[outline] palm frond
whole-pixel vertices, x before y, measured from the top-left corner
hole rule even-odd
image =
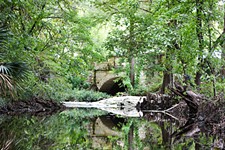
[[[13,97],[16,93],[18,89],[23,89],[20,86],[19,81],[22,80],[27,77],[29,72],[28,68],[26,64],[21,62],[14,62],[10,63],[0,63],[0,95],[4,94],[5,95],[9,94]]]
[[[1,74],[5,74],[10,76],[17,80],[23,79],[26,78],[29,72],[28,68],[26,64],[22,62],[14,62],[10,63],[4,63],[0,64],[0,72]]]
[[[0,66],[0,73],[3,74],[10,75],[10,71],[8,67],[7,67],[2,64]]]
[[[0,95],[2,92],[5,96],[7,92],[10,92],[11,96],[13,93],[14,87],[12,83],[12,80],[8,75],[4,74],[0,74]]]
[[[3,88],[7,88],[11,89],[13,86],[12,85],[12,81],[10,77],[4,74],[0,74],[0,87]]]

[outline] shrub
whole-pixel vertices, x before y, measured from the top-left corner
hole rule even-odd
[[[85,90],[80,90],[74,89],[73,92],[73,94],[70,94],[68,98],[67,99],[67,100],[72,101],[77,101],[92,102],[100,100],[105,98],[109,98],[110,96],[105,93],[92,91],[93,90],[89,91]]]
[[[45,82],[41,82],[33,76],[30,76],[29,81],[29,83],[25,81],[24,85],[25,89],[23,93],[21,93],[20,99],[28,99],[34,96],[36,97],[40,97],[47,100],[50,99],[60,102],[65,101],[85,101],[90,102],[97,101],[104,98],[108,98],[110,96],[104,93],[85,90],[76,89],[78,88],[73,89],[73,85],[67,82],[68,81],[64,78],[58,77],[56,76],[49,79],[47,83]]]
[[[79,77],[69,77],[69,79],[68,79],[70,84],[72,84],[72,88],[75,89],[86,89],[90,86],[88,82],[87,83],[86,79]]]

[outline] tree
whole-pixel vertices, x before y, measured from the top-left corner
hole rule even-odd
[[[225,43],[223,39],[222,48],[222,57],[221,55],[222,64],[224,64],[225,60]],[[225,76],[225,65],[222,65],[221,74],[221,75],[224,80]],[[224,5],[224,16],[223,23],[224,21],[223,30],[223,34],[225,34],[225,3]]]
[[[15,1],[8,1],[0,2],[1,15],[2,17],[1,24],[7,27],[12,36],[11,40],[7,41],[8,46],[7,50],[2,50],[4,62],[25,61],[31,69],[33,78],[34,80],[27,83],[28,89],[32,89],[34,85],[45,83],[46,85],[49,80],[59,78],[65,80],[64,82],[68,82],[68,78],[78,77],[79,78],[84,78],[88,75],[88,71],[94,67],[94,62],[98,61],[102,59],[101,53],[96,45],[99,43],[94,43],[91,34],[91,29],[96,26],[96,22],[90,19],[91,15],[79,15],[84,11],[78,8],[84,6],[84,2],[64,0],[64,1],[39,0],[37,1],[26,1],[22,3]]]
[[[204,40],[203,36],[202,21],[203,13],[202,15],[203,11],[203,1],[201,0],[196,0],[196,32],[198,40],[198,47],[199,53],[202,53],[203,48],[204,50],[203,44]],[[198,69],[197,73],[196,71],[195,82],[197,86],[200,86],[201,81],[200,77],[201,79],[202,74],[200,70],[202,69]],[[201,55],[199,55],[198,58],[198,67],[201,68],[203,67],[203,59]]]
[[[104,2],[95,2],[96,7],[100,8],[106,13],[110,16],[110,21],[112,24],[113,28],[111,32],[108,37],[106,44],[106,48],[110,51],[111,56],[126,58],[122,60],[129,64],[128,69],[128,74],[130,81],[131,86],[135,88],[135,83],[136,79],[135,78],[138,73],[136,68],[141,67],[142,63],[139,64],[141,55],[143,55],[147,49],[145,48],[148,41],[147,41],[145,32],[150,22],[150,20],[145,19],[146,14],[145,14],[148,9],[143,9],[141,2],[136,0],[130,1],[113,1],[109,0]],[[150,2],[146,2],[147,4]]]

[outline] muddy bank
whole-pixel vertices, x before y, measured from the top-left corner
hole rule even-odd
[[[58,112],[62,111],[66,109],[66,107],[60,103],[57,102],[52,100],[46,100],[42,98],[36,97],[32,97],[31,99],[27,100],[23,100],[12,102],[0,108],[0,114],[13,115],[18,115],[25,114],[37,116],[42,116],[51,115]]]

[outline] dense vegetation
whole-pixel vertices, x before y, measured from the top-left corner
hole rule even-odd
[[[56,98],[74,89],[79,89],[86,88],[92,83],[87,83],[89,75],[93,70],[95,63],[105,61],[109,58],[114,57],[121,58],[120,63],[126,63],[125,69],[116,71],[126,71],[128,75],[124,77],[124,82],[131,92],[134,86],[139,88],[140,72],[144,72],[147,77],[146,82],[146,88],[141,90],[150,91],[154,89],[166,93],[165,88],[175,80],[187,84],[191,84],[193,89],[201,90],[209,96],[215,96],[220,92],[224,92],[224,61],[225,57],[224,38],[225,27],[224,22],[224,5],[222,1],[200,0],[193,1],[189,0],[176,1],[172,0],[161,0],[147,1],[129,0],[117,1],[113,0],[101,1],[37,0],[39,1],[0,1],[1,14],[0,31],[1,52],[0,59],[1,64],[0,71],[0,75],[1,97],[14,96],[14,99],[21,97],[38,96]]]
[[[86,101],[90,102],[110,97],[106,94],[89,90],[93,83],[89,82],[96,64],[105,62],[112,58],[118,58],[118,67],[113,68],[114,73],[126,72],[121,78],[129,95],[143,95],[149,92],[168,93],[167,87],[172,86],[177,83],[207,96],[207,100],[220,105],[216,100],[218,97],[224,99],[225,85],[225,6],[224,0],[5,0],[0,2],[0,106],[10,101],[34,99],[61,101],[69,100]],[[7,116],[0,118],[1,133],[1,146],[6,149],[8,145],[14,148],[29,149],[33,147],[37,149],[69,149],[91,147],[92,142],[85,131],[81,128],[91,122],[87,117],[92,119],[102,113],[98,112],[94,113],[90,112],[86,114],[75,110],[76,111],[66,111],[58,115],[44,118],[29,117],[20,118]],[[114,143],[125,139],[124,147],[129,149],[129,137],[135,137],[135,147],[143,148],[147,146],[153,149],[165,149],[165,145],[173,141],[167,141],[174,127],[172,122],[149,123],[145,120],[130,119],[122,128],[123,133],[122,137],[111,137],[110,141]],[[173,149],[192,149],[200,144],[205,149],[210,148],[214,141],[213,137],[202,133],[194,139],[184,139],[179,143],[174,143]],[[140,124],[144,126],[149,134],[142,143],[138,137]],[[120,149],[118,142],[115,148]],[[145,81],[141,81],[143,76],[145,76]],[[13,140],[17,138],[20,141]]]

